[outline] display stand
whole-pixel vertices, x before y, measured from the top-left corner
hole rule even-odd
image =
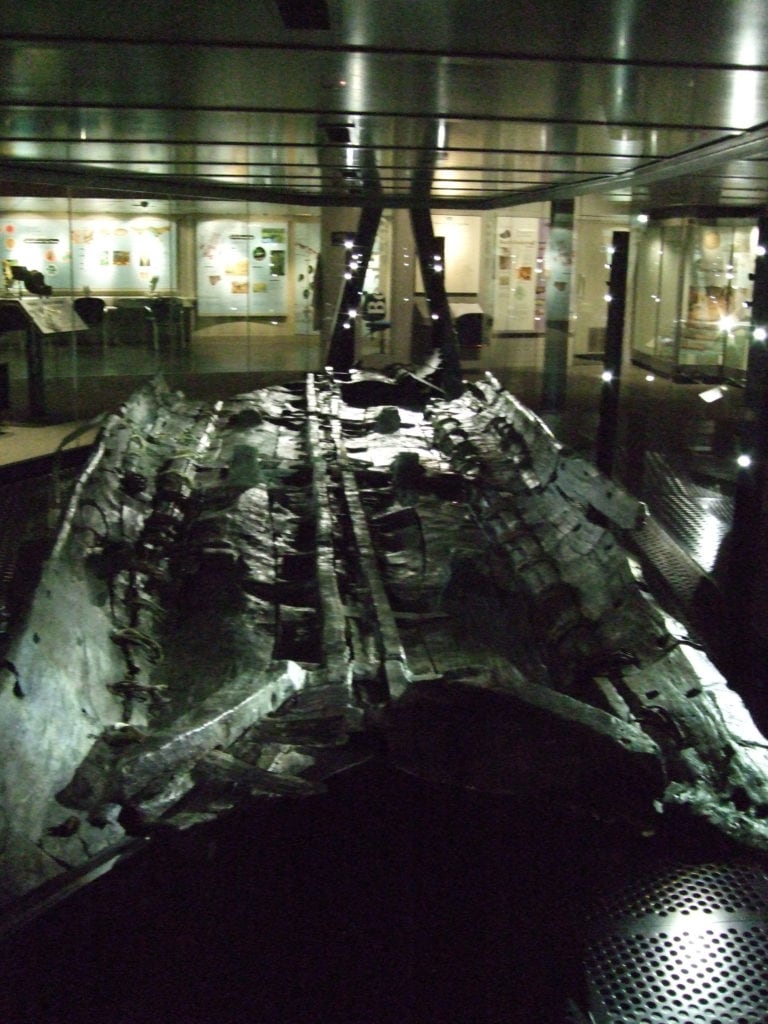
[[[47,297],[0,300],[0,325],[5,322],[12,326],[4,329],[20,330],[24,332],[27,364],[29,416],[34,420],[45,419],[47,412],[45,397],[44,357],[43,341],[47,338],[53,339],[57,336],[71,337],[73,333],[87,332],[88,327],[75,311],[71,298],[53,298]]]

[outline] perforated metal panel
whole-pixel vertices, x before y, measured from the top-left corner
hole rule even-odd
[[[633,882],[602,897],[593,918],[593,934],[584,960],[590,1015],[596,1024],[764,1024],[768,1019],[768,877],[762,869],[752,865],[679,865]]]
[[[646,454],[644,492],[653,512],[698,565],[710,573],[714,568],[720,545],[727,532],[733,518],[733,498],[697,484],[677,474],[663,456],[656,452]]]

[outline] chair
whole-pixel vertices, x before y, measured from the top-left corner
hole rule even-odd
[[[157,323],[151,307],[146,299],[120,299],[114,307],[109,307],[108,330],[110,343],[120,345],[141,345],[150,344],[155,351],[159,351]]]
[[[105,345],[104,319],[105,315],[105,302],[100,298],[87,295],[76,298],[73,302],[73,308],[82,321],[89,327],[88,337],[96,336],[102,345]]]

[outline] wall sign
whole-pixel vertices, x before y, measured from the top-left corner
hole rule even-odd
[[[445,268],[445,289],[450,294],[476,294],[479,287],[481,217],[474,215],[434,215],[431,220],[435,237],[443,239]],[[420,268],[417,264],[416,282],[415,291],[425,292]]]
[[[170,221],[144,216],[124,219],[111,217],[60,219],[30,217],[3,217],[0,242],[3,260],[41,272],[53,290],[81,291],[87,286],[94,294],[127,291],[168,291],[176,288],[172,273],[172,254],[175,250],[175,227]]]
[[[523,218],[508,216],[499,216],[496,221],[495,260],[494,327],[496,331],[533,333],[544,330],[544,245],[540,233],[540,221],[536,218]]]
[[[286,264],[288,236],[288,222],[240,222],[232,220],[207,220],[199,222],[197,230],[197,311],[199,316],[285,316],[287,309]]]

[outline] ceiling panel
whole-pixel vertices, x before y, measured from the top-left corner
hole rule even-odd
[[[445,206],[488,207],[595,192],[646,201],[763,206],[768,200],[768,181],[762,161],[768,117],[768,5],[757,0],[716,4],[621,0],[612,3],[547,0],[493,5],[464,0],[317,0],[311,10],[328,13],[328,29],[289,28],[287,5],[268,0],[148,6],[140,12],[83,0],[77,5],[26,5],[8,9],[0,42],[0,174],[7,192],[15,178],[28,189],[88,189],[297,203],[406,205],[424,198],[411,193],[414,181],[432,173],[431,202]]]

